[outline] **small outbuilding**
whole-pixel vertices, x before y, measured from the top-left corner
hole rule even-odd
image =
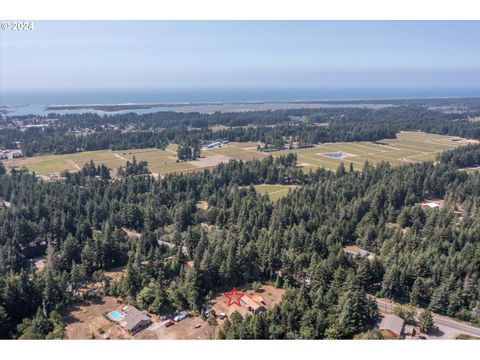
[[[393,314],[389,314],[384,317],[381,322],[379,326],[379,330],[385,331],[389,333],[391,337],[395,339],[399,339],[401,336],[403,331],[404,321],[404,320],[397,316]]]

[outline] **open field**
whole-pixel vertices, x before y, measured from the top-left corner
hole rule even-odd
[[[126,305],[119,299],[109,296],[105,296],[100,299],[96,300],[78,302],[78,303],[71,306],[64,319],[66,335],[68,339],[156,339],[161,338],[161,333],[159,333],[160,324],[158,316],[150,314],[152,324],[147,328],[133,335],[131,335],[117,323],[108,319],[105,314],[113,310],[117,310]]]
[[[297,187],[298,186],[292,185],[274,185],[262,184],[260,185],[256,185],[254,186],[257,192],[261,194],[268,194],[271,201],[277,201],[288,193],[289,189],[293,189]]]
[[[470,144],[472,140],[460,139],[458,137],[430,134],[419,132],[399,132],[396,139],[387,139],[376,142],[352,142],[324,143],[313,147],[291,151],[297,153],[298,159],[298,163],[303,166],[305,171],[319,167],[324,167],[335,171],[342,161],[347,167],[351,162],[356,170],[361,170],[365,162],[368,161],[372,164],[376,164],[382,161],[387,161],[392,165],[398,165],[411,162],[417,162],[435,160],[438,153],[464,145]],[[329,153],[341,152],[341,158],[330,157]],[[274,151],[274,155],[286,154],[290,151]]]
[[[163,330],[163,334],[158,337],[162,339],[175,340],[187,339],[192,340],[202,340],[215,339],[218,329],[218,325],[209,325],[207,321],[204,320],[200,317],[189,317],[185,319],[166,329],[162,324]]]
[[[200,159],[186,162],[176,162],[176,144],[171,144],[164,150],[154,148],[121,150],[117,151],[107,150],[92,151],[65,155],[47,155],[25,158],[7,160],[3,161],[7,168],[20,168],[24,166],[40,175],[57,175],[63,171],[77,171],[87,162],[92,160],[97,164],[103,163],[112,170],[124,165],[127,160],[131,161],[134,155],[138,161],[147,161],[151,173],[163,175],[174,172],[186,173],[212,167],[222,162],[227,162],[233,159],[246,161],[265,158],[270,154],[276,156],[290,152],[295,152],[298,156],[298,162],[307,172],[322,166],[335,171],[340,163],[344,162],[347,167],[351,162],[356,170],[361,170],[366,160],[375,165],[382,161],[389,161],[393,166],[411,162],[434,160],[439,152],[470,143],[473,141],[451,136],[446,136],[416,132],[400,132],[395,139],[387,139],[376,142],[352,142],[324,143],[310,148],[278,151],[269,154],[257,151],[258,142],[232,143],[211,149],[202,149]],[[338,151],[342,155],[337,158],[328,155]]]
[[[134,156],[139,161],[147,161],[149,169],[152,173],[162,175],[174,172],[180,172],[184,173],[194,171],[205,168],[210,168],[222,162],[227,162],[232,159],[242,160],[246,161],[255,158],[261,159],[268,155],[256,151],[257,143],[247,142],[249,143],[232,143],[220,148],[205,150],[201,152],[201,158],[195,161],[181,162],[176,162],[177,158],[176,151],[179,145],[171,144],[164,150],[154,148],[119,150],[114,151],[110,150],[89,151],[80,153],[61,155],[43,155],[32,157],[7,160],[3,161],[7,169],[27,167],[29,171],[34,172],[39,175],[57,175],[64,171],[76,172],[86,163],[92,160],[97,164],[104,164],[112,170],[125,165],[126,161],[132,161]]]
[[[64,318],[66,334],[68,339],[93,339],[91,338],[102,339],[104,335],[114,339],[129,339],[133,338],[124,331],[115,323],[107,319],[104,314],[114,309],[118,308],[117,298],[107,296],[97,301],[85,301],[71,307],[69,314]]]
[[[125,164],[125,160],[119,155],[123,152],[115,153],[110,150],[100,150],[98,151],[94,151],[71,154],[63,155],[44,155],[32,157],[15,159],[4,161],[5,166],[8,168],[16,168],[27,167],[32,172],[39,174],[57,174],[63,171],[69,171],[73,172],[79,170],[83,165],[93,159],[98,164],[102,163],[111,168],[116,168]]]
[[[237,160],[249,161],[255,159],[261,159],[269,156],[265,153],[257,151],[258,142],[253,142],[237,143],[233,142],[228,144],[228,145],[211,149],[206,149],[202,150],[202,156],[206,156],[217,155],[221,154]]]

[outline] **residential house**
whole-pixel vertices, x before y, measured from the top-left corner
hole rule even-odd
[[[141,311],[133,306],[127,306],[123,308],[124,316],[120,324],[132,335],[133,335],[142,330],[148,327],[152,322],[147,312],[145,311]]]
[[[422,208],[439,209],[443,207],[444,205],[444,201],[442,200],[427,200],[419,204]]]
[[[248,310],[255,314],[265,311],[265,302],[261,296],[257,294],[250,292],[241,297],[240,301],[243,305],[247,307]]]
[[[345,246],[343,249],[344,252],[350,255],[357,256],[364,258],[367,258],[368,260],[372,260],[375,258],[375,254],[360,248],[357,246]]]

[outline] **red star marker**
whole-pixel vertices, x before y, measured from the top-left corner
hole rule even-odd
[[[228,293],[223,294],[228,298],[228,304],[227,306],[229,307],[234,304],[238,305],[240,308],[241,306],[240,300],[245,294],[237,292],[236,288],[233,288],[231,292],[231,293],[226,294]]]

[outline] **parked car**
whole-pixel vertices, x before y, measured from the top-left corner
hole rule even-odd
[[[220,313],[218,317],[223,320],[226,316],[227,315],[223,312],[221,313]]]
[[[175,325],[175,322],[174,321],[170,319],[171,320],[169,320],[165,323],[165,327],[167,327],[167,328],[173,325]]]
[[[187,314],[185,313],[179,313],[181,314],[177,314],[174,318],[174,321],[177,322],[178,322],[186,318],[187,316]]]

